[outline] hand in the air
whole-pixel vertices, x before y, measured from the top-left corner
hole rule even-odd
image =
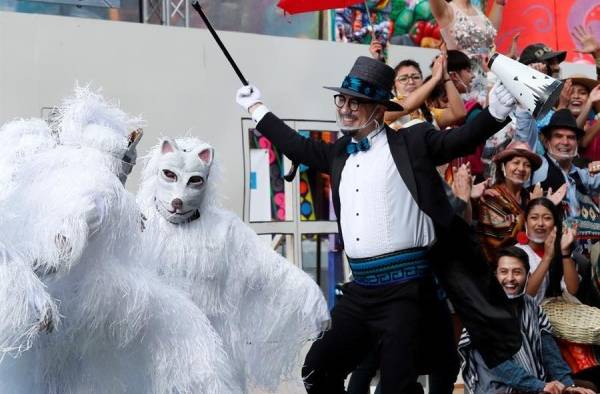
[[[373,39],[370,44],[369,49],[369,51],[372,57],[373,58],[377,60],[382,60],[383,58],[383,44],[379,41],[375,39]]]
[[[237,91],[236,96],[236,102],[243,108],[248,112],[249,108],[256,104],[262,103],[261,98],[261,94],[260,90],[256,87],[252,85],[247,85],[242,87]]]
[[[504,121],[511,111],[512,111],[516,104],[516,99],[501,82],[497,82],[492,89],[490,93],[489,101],[489,105],[488,109],[493,117],[500,121]]]

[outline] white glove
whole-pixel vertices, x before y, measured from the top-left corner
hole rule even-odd
[[[238,89],[236,96],[236,102],[247,111],[252,106],[258,103],[262,103],[261,98],[261,94],[260,90],[256,87],[252,85],[247,85]]]
[[[516,99],[506,88],[501,82],[496,82],[490,93],[488,110],[493,117],[500,121],[504,121],[511,111],[512,111],[516,104]]]

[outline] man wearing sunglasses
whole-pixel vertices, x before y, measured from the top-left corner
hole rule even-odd
[[[337,123],[344,136],[331,144],[303,138],[267,109],[256,86],[245,86],[238,90],[236,100],[257,121],[257,129],[290,159],[331,175],[333,204],[353,277],[352,281],[343,286],[344,295],[332,310],[332,328],[313,344],[307,356],[302,373],[308,393],[344,394],[344,378],[378,345],[383,394],[418,393],[417,375],[439,367],[434,362],[446,365],[457,350],[447,348],[452,331],[445,304],[440,298],[434,275],[443,287],[475,341],[478,349],[489,364],[497,365],[520,349],[520,335],[516,319],[509,309],[503,291],[493,277],[467,224],[454,214],[435,166],[468,153],[508,123],[506,119],[516,100],[500,85],[491,92],[490,107],[462,128],[441,132],[428,123],[420,123],[394,132],[383,123],[384,111],[401,111],[403,107],[391,101],[395,74],[392,68],[372,58],[359,57],[340,87],[327,87],[339,93],[334,96]]]

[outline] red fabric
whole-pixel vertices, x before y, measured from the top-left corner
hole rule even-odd
[[[578,373],[584,370],[595,367],[600,365],[599,361],[595,357],[592,345],[579,344],[562,339],[556,339],[563,358],[567,362],[573,373]]]
[[[574,50],[579,46],[571,33],[577,25],[587,26],[596,24],[600,17],[600,3],[596,0],[539,0],[517,1],[511,0],[505,5],[501,25],[496,40],[496,45],[499,53],[507,53],[510,47],[512,38],[515,33],[520,32],[520,38],[518,44],[518,55],[528,45],[540,42],[544,43],[555,50],[568,51],[567,60],[573,62],[584,62],[594,64],[591,55],[582,55]],[[595,37],[600,39],[600,32],[595,28]]]
[[[517,233],[517,238],[516,236],[517,241],[520,245],[524,245],[528,244],[528,238],[525,231],[519,231],[521,232]]]
[[[594,137],[585,150],[582,151],[582,156],[592,161],[596,161],[600,160],[600,133]],[[595,123],[589,121],[586,127],[589,127]]]
[[[293,14],[339,8],[344,8],[364,2],[362,0],[280,0],[277,6],[286,12],[286,13]]]

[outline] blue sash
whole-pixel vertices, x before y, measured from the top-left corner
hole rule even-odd
[[[349,264],[353,275],[354,281],[358,284],[365,286],[379,286],[406,282],[412,280],[429,276],[431,272],[429,261],[426,259],[428,248],[414,248],[370,258],[362,258],[358,259],[348,258]]]

